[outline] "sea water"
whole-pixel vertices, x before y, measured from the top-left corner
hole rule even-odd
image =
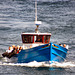
[[[69,48],[66,60],[65,61],[61,63],[57,62],[54,62],[51,64],[43,62],[31,61],[33,62],[25,63],[15,63],[10,61],[13,61],[7,58],[3,58],[1,55],[4,52],[8,49],[8,47],[13,45],[13,44],[17,46],[18,45],[22,46],[21,35],[22,32],[34,32],[36,27],[34,23],[35,17],[35,0],[0,0],[0,71],[0,75],[75,75],[75,1],[73,0],[37,0],[37,4],[38,20],[41,21],[42,21],[42,23],[39,27],[39,31],[42,32],[48,32],[52,34],[51,38],[51,42],[58,44],[60,43],[63,44],[65,43],[66,44],[70,47]],[[10,60],[9,62],[7,61]],[[14,60],[15,62],[15,59]]]

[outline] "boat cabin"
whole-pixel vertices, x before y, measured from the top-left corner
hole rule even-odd
[[[21,34],[22,38],[23,47],[24,49],[27,48],[27,49],[31,47],[35,47],[41,45],[46,44],[50,42],[51,33],[23,33]]]

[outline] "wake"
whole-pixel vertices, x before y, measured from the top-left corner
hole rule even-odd
[[[65,61],[65,62],[59,63],[59,62],[51,62],[49,61],[49,62],[37,62],[37,61],[33,61],[28,63],[17,63],[15,62],[17,59],[14,58],[14,61],[13,61],[13,58],[11,60],[5,57],[5,58],[1,57],[1,59],[0,59],[0,65],[4,65],[4,66],[7,65],[7,66],[25,66],[25,67],[54,67],[54,68],[71,68],[71,67],[75,67],[75,61]],[[10,61],[8,62],[8,61]],[[13,62],[12,61],[13,61]],[[15,63],[14,63],[15,62]]]
[[[4,65],[13,66],[19,66],[32,67],[48,67],[61,68],[68,68],[75,67],[75,62],[65,62],[61,63],[57,62],[54,62],[51,64],[43,62],[32,61],[34,62],[26,63],[4,63],[0,62],[0,65]]]

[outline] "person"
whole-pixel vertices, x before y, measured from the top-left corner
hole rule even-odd
[[[14,45],[12,45],[13,51],[16,46]]]
[[[18,44],[17,47],[19,51],[20,46]]]
[[[58,44],[61,46],[62,46],[62,44]]]
[[[64,44],[63,47],[66,48],[66,44]]]
[[[69,46],[65,44],[62,46],[67,49],[69,48]]]
[[[13,49],[12,53],[15,54],[17,53],[17,47],[15,45],[14,51]]]
[[[8,50],[6,50],[6,52],[1,55],[4,57],[8,57],[9,56],[9,52],[10,54],[13,50],[13,48],[9,46]]]
[[[9,53],[8,58],[10,58],[15,55],[17,54],[17,48],[16,45],[11,53]]]
[[[20,46],[18,44],[17,46],[17,53],[18,55],[19,51]]]
[[[5,51],[8,53],[11,53],[13,49],[13,48],[9,46],[9,49]]]
[[[20,52],[23,48],[20,46],[19,51]]]
[[[8,50],[6,50],[7,53],[11,53],[10,52],[11,47],[9,46]]]
[[[30,45],[30,48],[32,48],[32,45]]]

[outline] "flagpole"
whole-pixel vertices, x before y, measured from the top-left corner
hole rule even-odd
[[[37,1],[35,1],[35,21],[37,21]]]

